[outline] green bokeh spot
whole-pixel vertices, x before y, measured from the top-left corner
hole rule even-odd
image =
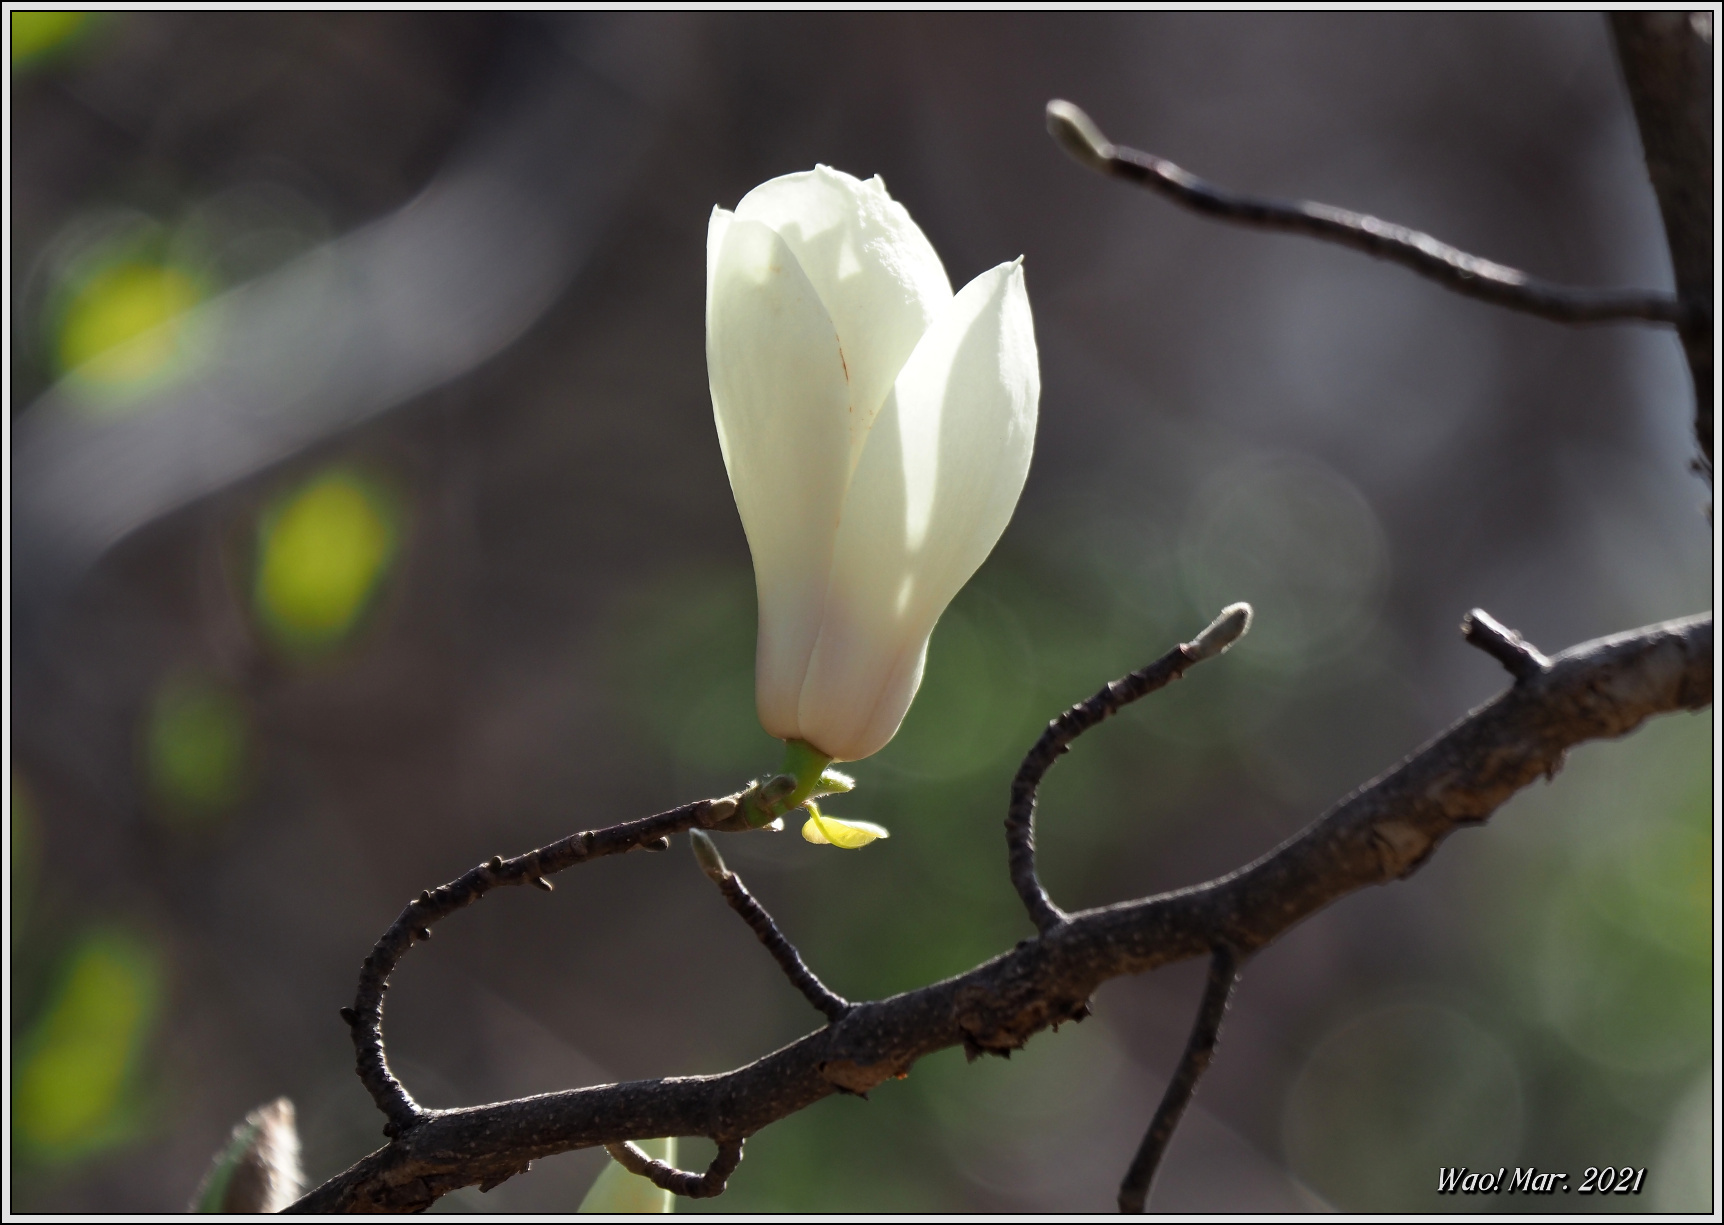
[[[1535,963],[1544,1017],[1582,1054],[1605,1066],[1649,1074],[1693,1066],[1704,1057],[1710,1027],[1712,994],[1711,845],[1707,801],[1692,805],[1696,819],[1652,824],[1633,845],[1576,873],[1551,899],[1545,914],[1542,947]]]
[[[967,589],[943,615],[931,639],[923,681],[899,732],[880,754],[880,764],[903,777],[926,782],[963,779],[1002,765],[1033,743],[1039,721],[1035,705],[1035,666],[1025,632],[1003,603]]]
[[[622,602],[615,612],[614,687],[652,737],[682,767],[721,786],[740,782],[771,768],[784,747],[761,729],[756,713],[754,687],[755,605],[752,583],[745,573],[697,570],[670,574],[660,583]]]
[[[350,470],[330,469],[289,493],[266,515],[261,525],[255,599],[260,621],[279,645],[295,651],[314,651],[334,646],[350,634],[376,593],[396,550],[395,508],[382,489]]]
[[[47,1007],[18,1046],[13,1099],[14,1135],[26,1153],[49,1162],[75,1159],[122,1143],[135,1132],[137,1074],[161,1001],[161,965],[155,953],[139,939],[121,930],[90,933],[68,956]]]
[[[151,706],[145,733],[147,768],[151,790],[170,820],[183,826],[206,824],[229,811],[243,796],[248,781],[251,739],[249,717],[237,696],[213,682],[179,676],[164,683]]]
[[[1490,1031],[1459,1012],[1439,1004],[1411,1000],[1360,1014],[1331,1032],[1312,1053],[1284,1099],[1284,1139],[1292,1170],[1343,1212],[1427,1212],[1446,1206],[1435,1193],[1436,1171],[1446,1165],[1493,1170],[1519,1156],[1524,1108],[1518,1066],[1511,1052]]]
[[[175,323],[206,297],[206,288],[188,269],[139,259],[117,261],[97,271],[74,290],[61,315],[54,353],[61,372],[75,372],[81,381],[100,388],[119,390],[140,385],[170,372],[184,352],[184,327]]]
[[[71,47],[87,29],[96,15],[89,12],[45,11],[15,11],[10,14],[11,63],[15,69],[38,63],[55,52]]]

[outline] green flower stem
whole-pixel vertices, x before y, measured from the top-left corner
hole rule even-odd
[[[781,773],[757,782],[743,799],[745,821],[748,827],[761,828],[804,805],[812,798],[849,790],[853,784],[847,777],[827,770],[833,760],[805,740],[786,740],[786,755]]]
[[[834,760],[804,740],[786,740],[786,752],[782,773],[790,775],[796,780],[795,788],[779,803],[777,815],[783,815],[803,806],[808,800],[820,793],[822,775]]]

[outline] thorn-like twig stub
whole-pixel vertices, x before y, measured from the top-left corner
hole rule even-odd
[[[359,1018],[358,1013],[351,1007],[344,1006],[339,1009],[339,1014],[341,1018],[347,1025],[351,1027],[359,1023]]]
[[[1550,667],[1549,660],[1515,631],[1504,626],[1481,609],[1474,608],[1461,622],[1461,631],[1465,640],[1498,660],[1518,683],[1537,675]]]
[[[1214,1054],[1222,1021],[1238,975],[1239,956],[1225,945],[1215,947],[1202,1001],[1183,1055],[1119,1190],[1118,1203],[1121,1213],[1143,1213],[1149,1189],[1162,1157],[1176,1128]]]
[[[545,892],[554,892],[554,884],[543,876],[535,876],[531,878],[533,886]]]

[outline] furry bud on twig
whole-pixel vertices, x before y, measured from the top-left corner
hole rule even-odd
[[[1249,604],[1241,602],[1229,606],[1204,630],[1184,647],[1194,661],[1200,662],[1220,655],[1247,632],[1254,612]]]
[[[703,872],[715,882],[721,882],[730,874],[713,840],[703,830],[690,830],[691,849],[698,864]]]
[[[1115,146],[1106,139],[1086,113],[1071,102],[1057,99],[1049,102],[1046,109],[1046,123],[1048,132],[1065,151],[1081,163],[1093,169],[1105,169],[1115,154]]]

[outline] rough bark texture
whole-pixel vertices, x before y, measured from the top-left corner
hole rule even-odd
[[[1568,749],[1587,740],[1623,736],[1655,714],[1706,707],[1712,695],[1712,619],[1707,614],[1579,645],[1520,676],[1509,690],[1469,715],[1392,770],[1359,788],[1305,830],[1250,865],[1205,885],[1074,914],[1045,933],[957,977],[883,1000],[857,1004],[839,1021],[730,1073],[604,1085],[455,1110],[417,1109],[385,1146],[301,1198],[291,1212],[418,1211],[461,1185],[496,1185],[538,1158],[578,1148],[667,1135],[703,1135],[722,1142],[740,1140],[834,1092],[866,1093],[934,1051],[961,1044],[969,1054],[1009,1052],[1046,1027],[1085,1016],[1089,997],[1101,983],[1229,946],[1244,956],[1263,947],[1313,913],[1367,885],[1388,883],[1416,871],[1452,831],[1484,820],[1519,789],[1560,769]],[[639,840],[632,822],[628,836],[577,835],[604,844]],[[694,826],[688,809],[649,820]],[[511,863],[546,863],[538,852]]]

